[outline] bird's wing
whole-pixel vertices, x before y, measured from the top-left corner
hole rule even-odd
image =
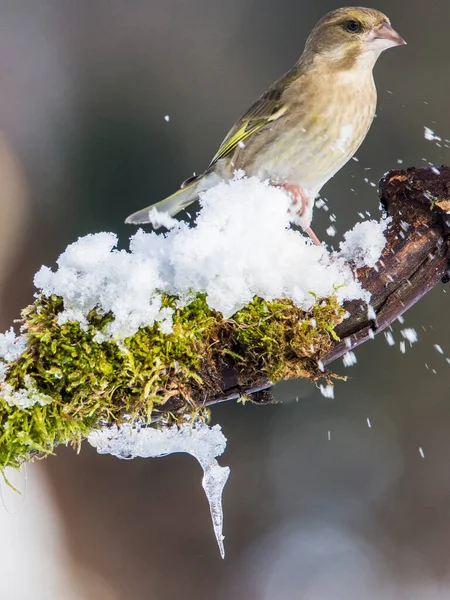
[[[284,115],[289,111],[289,106],[283,99],[285,89],[296,77],[295,72],[289,72],[272,86],[268,91],[263,94],[235,124],[228,134],[211,162],[209,169],[214,166],[217,161],[231,154],[239,144],[243,143],[245,140],[268,124],[278,119]]]

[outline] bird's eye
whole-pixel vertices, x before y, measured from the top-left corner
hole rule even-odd
[[[352,33],[356,33],[360,31],[362,26],[361,27],[361,23],[355,20],[348,20],[345,24],[345,26],[346,30]]]

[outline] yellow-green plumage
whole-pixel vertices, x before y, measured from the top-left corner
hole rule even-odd
[[[372,71],[379,54],[388,47],[405,43],[391,27],[388,18],[377,10],[353,7],[335,10],[319,21],[307,40],[304,51],[296,65],[265,92],[236,123],[223,142],[205,173],[188,181],[186,186],[168,198],[128,217],[128,223],[144,223],[149,221],[149,209],[153,208],[174,215],[194,201],[199,193],[215,185],[218,181],[231,178],[236,169],[242,169],[249,176],[255,175],[276,185],[285,185],[298,190],[305,202],[299,221],[305,228],[309,228],[314,200],[322,186],[352,157],[364,139],[375,115],[376,93]]]

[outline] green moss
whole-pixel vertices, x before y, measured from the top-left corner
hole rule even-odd
[[[317,370],[317,357],[323,356],[331,344],[331,339],[337,339],[333,329],[343,318],[344,310],[333,297],[326,300],[317,302],[307,314],[297,308],[291,301],[279,300],[268,302],[258,298],[236,314],[234,320],[237,326],[235,334],[236,340],[244,349],[244,369],[249,361],[271,381],[301,377],[316,378],[319,374]]]
[[[342,320],[343,310],[333,298],[317,302],[307,315],[287,300],[268,302],[257,298],[230,319],[223,319],[222,315],[209,309],[204,295],[198,295],[187,307],[177,309],[175,298],[164,297],[164,304],[174,309],[172,334],[163,334],[157,325],[139,330],[136,334],[118,343],[111,341],[97,343],[93,337],[112,319],[111,315],[102,316],[93,311],[89,317],[90,324],[86,332],[76,323],[58,324],[57,319],[64,306],[59,297],[42,297],[23,312],[24,327],[28,348],[20,358],[9,366],[2,394],[0,388],[0,470],[7,466],[16,467],[37,454],[44,455],[51,453],[58,444],[69,442],[78,446],[87,434],[100,423],[120,422],[124,417],[134,419],[164,418],[165,422],[176,422],[186,414],[208,417],[204,407],[206,400],[220,393],[221,373],[224,366],[232,367],[240,374],[239,385],[264,377],[272,381],[293,377],[318,378],[317,360],[332,344],[334,326]],[[8,405],[5,384],[10,391],[33,387],[43,401],[24,409]],[[45,404],[48,397],[54,400]]]

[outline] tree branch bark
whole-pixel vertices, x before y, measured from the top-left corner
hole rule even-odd
[[[317,302],[307,315],[288,301],[280,300],[265,304],[266,312],[258,312],[256,307],[265,301],[257,298],[230,320],[209,311],[204,299],[197,298],[182,319],[178,313],[178,333],[169,338],[157,328],[144,328],[129,339],[126,349],[113,342],[98,343],[94,337],[104,324],[104,316],[93,313],[90,329],[84,330],[76,323],[58,323],[58,316],[63,306],[63,298],[43,296],[23,312],[27,348],[14,360],[7,363],[0,407],[0,472],[7,466],[18,466],[38,453],[49,454],[59,443],[78,442],[95,428],[135,415],[145,421],[150,413],[153,426],[171,423],[200,413],[203,407],[247,396],[259,404],[274,402],[269,377],[305,377],[316,381],[320,375],[319,364],[327,365],[383,330],[436,285],[450,280],[450,167],[390,171],[380,183],[380,198],[391,220],[385,233],[386,246],[376,268],[355,269],[355,275],[371,296],[371,308],[361,301],[348,302],[344,307],[348,315],[338,326],[342,313],[333,297]],[[332,331],[340,337],[332,342]]]
[[[371,304],[376,317],[368,315],[367,305],[359,300],[344,304],[349,315],[335,330],[340,339],[321,360],[325,366],[341,357],[348,351],[358,346],[382,331],[438,284],[450,281],[450,211],[450,187],[450,166],[389,171],[379,183],[379,193],[382,205],[392,220],[386,233],[387,242],[381,258],[375,268],[364,268],[357,270],[357,276],[363,287],[372,294]],[[262,380],[244,388],[239,387],[237,374],[231,368],[223,373],[223,393],[207,401],[208,406],[246,396],[258,403],[272,403],[274,399],[270,392],[271,382]]]

